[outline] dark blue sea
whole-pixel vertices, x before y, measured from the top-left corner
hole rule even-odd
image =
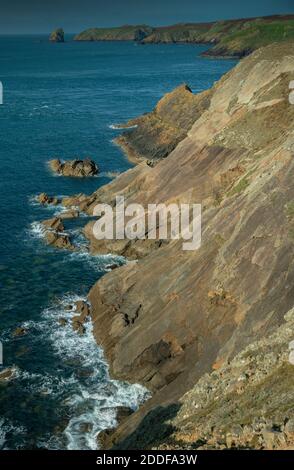
[[[69,230],[81,247],[81,253],[71,253],[48,247],[43,242],[39,221],[52,216],[62,208],[43,208],[34,199],[41,191],[56,195],[89,194],[131,166],[121,151],[112,141],[118,132],[111,126],[151,110],[162,95],[186,81],[195,93],[208,88],[234,65],[235,61],[207,59],[198,56],[208,46],[178,45],[154,45],[138,46],[131,42],[87,43],[69,41],[64,44],[51,44],[43,36],[0,37],[0,77],[4,91],[4,104],[0,106],[0,207],[1,221],[0,244],[0,338],[3,344],[3,362],[0,371],[13,366],[14,375],[11,380],[0,382],[0,449],[24,448],[75,449],[97,449],[96,435],[101,430],[115,425],[117,405],[126,405],[135,409],[147,396],[143,387],[110,380],[102,351],[93,340],[90,323],[84,336],[74,333],[70,325],[61,328],[57,318],[71,314],[64,308],[74,300],[85,298],[90,288],[115,258],[110,255],[91,257],[83,247],[85,243],[79,230],[86,220],[79,219]],[[99,164],[101,171],[98,177],[87,179],[75,179],[53,176],[46,163],[53,157],[64,159],[88,156]],[[26,336],[14,337],[13,332],[19,326],[27,329]]]

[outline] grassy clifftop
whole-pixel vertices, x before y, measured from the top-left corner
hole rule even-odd
[[[144,37],[152,32],[152,28],[146,25],[122,25],[124,26],[109,28],[94,28],[88,29],[75,36],[74,40],[81,41],[107,41],[120,40],[118,41],[129,40],[140,41],[144,39]]]
[[[132,40],[140,42],[143,44],[158,43],[210,43],[215,45],[203,55],[212,56],[225,56],[242,57],[263,46],[276,42],[283,42],[294,39],[294,15],[275,15],[277,16],[232,20],[227,20],[210,23],[184,23],[162,27],[153,27],[145,25],[125,25],[120,27],[110,28],[95,28],[86,30],[76,36],[74,40],[85,41]]]

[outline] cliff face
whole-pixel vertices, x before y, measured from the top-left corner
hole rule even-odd
[[[131,120],[124,125],[133,128],[125,132],[116,140],[123,147],[131,159],[136,161],[141,159],[156,160],[166,157],[176,146],[180,141],[184,139],[195,121],[208,106],[210,93],[209,91],[200,95],[194,95],[187,85],[181,85],[173,91],[165,95],[159,102],[153,111],[138,118]]]
[[[134,40],[143,44],[158,43],[194,43],[199,44],[203,43],[212,44],[214,46],[203,54],[209,56],[240,57],[244,57],[259,48],[275,42],[286,42],[294,39],[294,15],[277,15],[274,16],[228,20],[206,23],[185,23],[162,27],[151,27],[146,25],[132,26],[127,25],[115,28],[95,28],[86,30],[76,36],[75,40],[99,41],[106,40]]]
[[[263,337],[282,323],[284,314],[293,306],[294,292],[293,239],[294,219],[293,155],[294,151],[293,128],[294,108],[288,101],[289,81],[293,79],[294,56],[292,47],[276,45],[260,50],[243,60],[211,89],[209,104],[201,109],[187,135],[170,154],[153,168],[141,163],[80,203],[90,213],[95,203],[103,201],[113,203],[116,194],[124,194],[128,202],[147,203],[193,202],[202,204],[203,214],[202,246],[198,251],[182,251],[182,241],[175,241],[150,247],[144,240],[128,242],[124,253],[137,253],[145,243],[144,256],[139,262],[128,264],[104,276],[91,290],[89,295],[96,338],[103,347],[115,377],[141,383],[153,391],[153,398],[116,431],[114,441],[121,440],[136,427],[146,413],[156,406],[177,401],[204,373],[220,367],[251,342]],[[93,251],[100,251],[103,244],[93,238],[90,224],[86,229]],[[122,252],[121,246],[104,242],[104,250]],[[197,98],[202,104],[204,93]]]

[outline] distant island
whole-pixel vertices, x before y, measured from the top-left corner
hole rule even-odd
[[[64,36],[64,32],[62,28],[59,28],[55,30],[50,34],[49,40],[52,42],[56,42],[61,43],[65,42]]]
[[[178,43],[213,44],[213,47],[202,54],[208,56],[213,56],[234,57],[239,58],[247,55],[259,48],[275,42],[282,42],[294,40],[294,15],[277,15],[273,16],[228,20],[206,23],[184,23],[161,27],[154,27],[146,25],[125,25],[117,27],[105,28],[94,28],[88,29],[76,35],[73,40],[80,41],[136,41],[142,44],[159,43]]]

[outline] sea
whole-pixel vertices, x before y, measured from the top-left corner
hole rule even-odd
[[[149,392],[140,385],[113,380],[109,375],[108,366],[102,350],[93,339],[91,322],[87,323],[84,336],[74,332],[69,321],[64,327],[59,324],[60,317],[70,318],[75,313],[68,311],[67,306],[76,300],[85,299],[91,286],[108,271],[113,263],[123,264],[128,261],[112,254],[92,256],[87,252],[87,244],[82,234],[85,216],[67,223],[67,230],[79,247],[79,252],[62,251],[45,245],[40,221],[52,217],[64,209],[60,206],[46,207],[39,205],[35,197],[43,191],[51,195],[63,196],[81,193],[89,194],[133,166],[113,140],[119,133],[115,125],[150,111],[163,95],[182,83],[187,83],[195,94],[208,88],[235,65],[235,61],[203,58],[200,54],[209,46],[203,45],[152,44],[143,46],[130,42],[74,42],[71,37],[63,44],[49,43],[45,35],[32,36],[0,36],[0,80],[3,86],[3,102],[0,106],[0,337],[4,351],[0,372],[11,367],[13,372],[10,380],[0,380],[0,449],[98,449],[97,435],[101,431],[115,426],[117,407],[126,406],[135,409],[149,397]],[[99,166],[100,172],[97,177],[78,179],[55,176],[48,167],[48,160],[53,158],[68,159],[91,157]],[[26,334],[17,337],[15,329],[23,327]]]

